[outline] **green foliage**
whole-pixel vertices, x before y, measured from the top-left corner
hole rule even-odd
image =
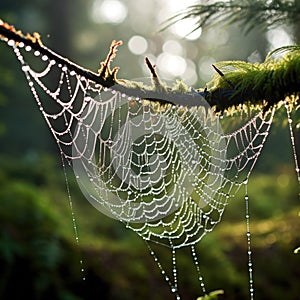
[[[196,25],[194,29],[195,30],[202,27],[210,27],[220,23],[227,25],[235,23],[239,23],[240,27],[247,33],[257,27],[267,28],[277,26],[283,24],[294,24],[299,20],[300,10],[300,1],[273,0],[269,1],[257,0],[233,0],[231,1],[215,1],[214,3],[206,4],[196,4],[189,7],[166,21],[166,26],[164,29],[183,19],[196,19]]]
[[[1,202],[0,221],[1,227],[0,236],[1,240],[0,243],[1,263],[4,273],[2,277],[0,294],[4,299],[8,292],[7,288],[10,286],[11,281],[17,280],[17,274],[14,273],[14,268],[19,269],[20,275],[27,272],[27,277],[32,273],[40,274],[34,283],[35,294],[39,297],[49,290],[53,284],[51,277],[63,259],[63,248],[57,236],[58,232],[56,230],[58,224],[55,212],[49,205],[48,199],[34,188],[34,186],[20,182],[10,182],[2,179],[0,193]],[[22,285],[19,291],[11,291],[11,295],[16,295],[16,293],[22,293],[23,288],[27,288]],[[23,259],[26,257],[30,260],[30,266]],[[25,270],[21,272],[21,264]]]
[[[223,295],[224,293],[224,291],[222,290],[217,290],[215,291],[209,293],[209,294],[202,297],[197,298],[197,300],[214,300],[219,299],[219,295]]]
[[[2,275],[0,281],[0,297],[4,299],[13,297],[12,291],[21,293],[34,299],[69,299],[73,300],[99,298],[116,300],[139,299],[172,299],[157,267],[140,239],[120,223],[103,216],[87,202],[76,188],[76,181],[70,181],[80,240],[79,249],[76,245],[72,223],[72,218],[61,173],[51,157],[43,156],[33,162],[4,158],[0,159],[0,197],[1,201],[0,216],[0,257],[2,268]],[[253,176],[249,183],[253,248],[255,254],[256,290],[261,299],[281,299],[288,288],[289,292],[284,298],[290,300],[295,299],[298,285],[296,255],[290,255],[299,235],[299,222],[295,214],[296,199],[292,197],[297,188],[288,170],[279,173]],[[246,246],[244,211],[243,194],[228,205],[223,222],[215,228],[214,235],[208,235],[198,246],[201,270],[207,285],[207,290],[215,291],[219,287],[224,288],[224,295],[219,294],[220,299],[246,299],[248,290]],[[179,280],[183,293],[183,298],[192,299],[199,297],[199,285],[193,263],[188,248],[178,252]],[[86,283],[82,284],[79,260],[78,249],[83,253]],[[169,250],[161,247],[160,260],[165,267],[169,265]],[[277,285],[276,295],[271,294],[268,285]],[[283,278],[277,273],[278,268],[287,275]],[[20,282],[18,290],[11,287],[16,282]],[[213,297],[214,293],[208,295]]]

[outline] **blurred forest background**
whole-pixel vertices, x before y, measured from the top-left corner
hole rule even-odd
[[[131,299],[173,299],[169,289],[142,240],[120,223],[101,214],[88,203],[80,192],[70,173],[70,184],[80,243],[76,244],[64,175],[56,145],[32,97],[25,78],[13,53],[4,43],[0,43],[0,272],[0,299],[59,299],[63,300],[102,299],[124,300]],[[97,72],[100,63],[106,56],[111,40],[116,39],[124,42],[114,62],[114,66],[120,66],[119,78],[132,79],[149,75],[144,63],[146,54],[156,66],[161,77],[168,79],[181,78],[188,84],[196,88],[205,86],[213,74],[212,63],[223,60],[246,60],[260,63],[268,52],[280,46],[299,43],[299,29],[284,26],[271,29],[266,32],[254,30],[246,36],[238,25],[199,30],[186,37],[192,25],[187,20],[160,32],[162,22],[194,1],[154,0],[65,0],[61,1],[39,0],[0,0],[0,18],[25,32],[39,32],[45,45],[82,66]],[[300,299],[300,256],[292,252],[300,243],[300,228],[298,186],[292,154],[290,138],[284,115],[279,113],[277,119],[284,118],[274,124],[266,145],[250,179],[249,186],[254,273],[255,299]],[[246,239],[245,206],[242,192],[227,208],[222,222],[199,243],[200,265],[208,290],[225,289],[224,299],[248,299],[247,243]],[[180,262],[179,270],[183,287],[183,299],[196,299],[200,292],[193,263],[183,252]],[[82,258],[85,271],[82,275],[80,262]],[[169,259],[167,249],[161,259]]]

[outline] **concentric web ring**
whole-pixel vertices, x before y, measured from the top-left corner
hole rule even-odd
[[[145,101],[128,101],[127,96],[116,93],[112,89],[101,92],[97,99],[92,100],[85,108],[76,127],[73,142],[73,167],[79,184],[86,197],[97,209],[109,216],[120,220],[126,223],[153,223],[163,219],[181,208],[189,197],[194,193],[195,203],[200,208],[207,206],[222,183],[225,164],[226,145],[221,137],[222,131],[218,121],[213,119],[211,110],[203,109],[191,110],[169,106],[162,108]],[[102,101],[108,97],[111,97],[109,101]]]

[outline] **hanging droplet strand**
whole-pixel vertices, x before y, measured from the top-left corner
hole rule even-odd
[[[62,150],[61,151],[61,157],[62,165],[64,173],[66,186],[69,203],[70,208],[72,217],[72,221],[75,237],[76,243],[79,248],[79,237],[77,225],[76,221],[75,214],[73,206],[73,201],[71,195],[69,183],[67,175],[66,164],[65,165],[64,154]],[[86,279],[84,275],[85,271],[84,267],[83,266],[83,261],[81,258],[79,262],[80,264],[80,270],[82,274],[82,280],[85,281]],[[59,142],[58,145],[59,147]]]
[[[145,240],[147,246],[149,250],[150,254],[153,258],[157,265],[160,270],[161,274],[164,276],[165,280],[168,284],[170,287],[171,292],[176,295],[176,300],[180,300],[181,298],[179,294],[178,293],[177,276],[176,261],[176,254],[174,249],[172,249],[172,256],[173,272],[174,280],[173,284],[172,282],[166,273],[161,264],[159,261],[159,260],[155,253],[147,241]],[[175,265],[175,272],[174,269],[174,263]]]
[[[249,287],[250,299],[253,300],[254,298],[254,292],[253,273],[252,253],[251,246],[251,240],[250,223],[250,219],[249,202],[249,198],[248,194],[247,185],[246,184],[246,189],[244,198],[245,200],[246,216],[245,214],[246,222],[246,227],[247,245],[248,265],[249,283]]]
[[[194,262],[194,264],[196,268],[198,276],[198,280],[199,280],[202,291],[204,295],[206,294],[206,290],[203,277],[201,274],[199,264],[198,257],[196,252],[195,247],[193,244],[191,247],[192,255]]]
[[[172,292],[174,293],[178,291],[178,286],[177,271],[176,254],[176,252],[174,248],[172,248],[172,264],[173,280],[173,287],[171,289]],[[177,299],[180,299],[180,297],[178,298],[177,296]]]
[[[293,131],[292,124],[293,121],[290,114],[290,108],[288,102],[285,102],[285,106],[287,114],[289,130],[290,132],[291,143],[292,147],[293,155],[295,163],[295,169],[297,176],[298,182],[300,185],[300,171],[298,161],[296,146],[295,139]]]

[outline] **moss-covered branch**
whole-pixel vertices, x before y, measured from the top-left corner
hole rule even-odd
[[[69,71],[73,71],[86,78],[105,87],[112,87],[117,91],[136,97],[166,104],[193,106],[203,106],[203,98],[213,107],[218,111],[222,112],[234,108],[238,108],[246,106],[251,107],[259,107],[265,111],[278,104],[283,100],[288,101],[296,107],[300,91],[300,46],[294,46],[282,48],[269,54],[265,61],[261,64],[252,64],[241,61],[234,61],[220,62],[215,64],[216,74],[204,89],[193,90],[184,85],[184,83],[178,83],[173,87],[167,87],[164,83],[160,81],[153,65],[146,58],[146,63],[153,78],[153,85],[149,87],[138,83],[126,80],[117,80],[116,75],[118,68],[110,69],[110,64],[116,53],[116,48],[122,43],[113,41],[109,52],[105,61],[101,63],[101,68],[97,74],[80,66],[57,54],[43,45],[40,37],[37,33],[24,35],[12,26],[0,20],[0,38],[8,44],[13,44],[20,47],[28,46],[60,64],[68,67]],[[281,52],[285,53],[279,58],[273,58]]]

